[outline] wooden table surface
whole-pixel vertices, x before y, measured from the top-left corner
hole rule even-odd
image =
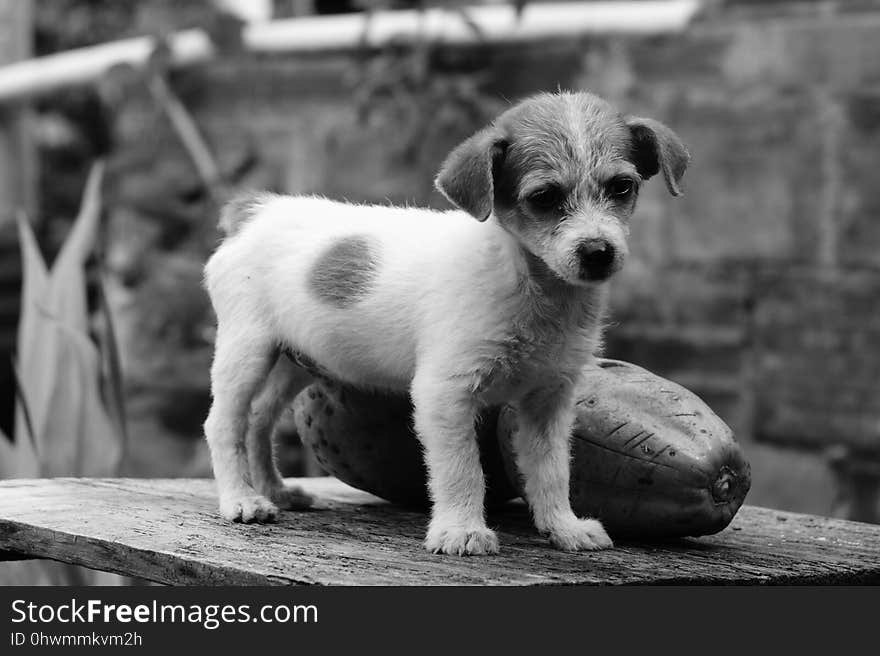
[[[611,551],[572,554],[556,551],[533,530],[524,504],[513,503],[488,519],[499,532],[502,553],[494,557],[463,557],[427,554],[422,545],[427,515],[400,509],[330,478],[296,480],[319,498],[319,507],[311,511],[282,513],[279,523],[270,525],[231,524],[218,517],[213,480],[85,479],[10,480],[0,482],[0,558],[41,557],[121,573],[168,584],[338,584],[433,585],[464,584],[543,585],[564,584],[767,584],[880,583],[880,526],[744,506],[729,527],[715,536],[650,543],[621,542]]]

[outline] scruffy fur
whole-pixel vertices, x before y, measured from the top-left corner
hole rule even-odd
[[[319,198],[259,194],[243,196],[225,208],[222,222],[229,235],[206,265],[206,284],[219,321],[212,373],[213,404],[205,425],[224,518],[236,521],[271,521],[280,507],[303,507],[311,501],[302,491],[285,487],[273,463],[270,436],[273,423],[293,393],[291,365],[278,354],[284,349],[297,350],[333,376],[350,384],[410,392],[414,406],[414,424],[424,448],[433,507],[425,544],[429,551],[464,555],[497,553],[499,541],[484,519],[484,483],[473,423],[480,407],[508,402],[517,408],[520,429],[514,448],[536,526],[559,548],[571,550],[610,548],[611,542],[598,520],[575,517],[569,503],[569,440],[580,373],[597,348],[608,279],[622,266],[627,254],[626,237],[640,182],[661,172],[671,193],[678,195],[689,154],[669,128],[652,120],[624,117],[601,99],[586,93],[543,94],[523,101],[452,151],[435,184],[462,212],[342,204]]]

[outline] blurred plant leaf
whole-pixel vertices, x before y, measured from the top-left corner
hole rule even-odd
[[[50,275],[50,290],[51,302],[47,307],[67,326],[84,334],[88,332],[88,315],[86,295],[86,280],[85,269],[86,261],[93,252],[99,226],[101,210],[101,186],[103,178],[104,164],[100,162],[93,166],[88,176],[79,213],[53,265]]]
[[[16,432],[17,439],[13,440],[11,437],[3,435],[4,439],[0,439],[0,478],[35,478],[41,475],[40,463],[32,437],[26,438],[20,433]],[[22,412],[21,393],[16,380],[17,412]],[[25,418],[29,417],[25,414]]]
[[[48,314],[46,320],[55,324],[60,345],[59,354],[59,371],[65,372],[65,380],[53,386],[52,411],[46,419],[44,441],[51,441],[54,452],[43,457],[45,474],[51,476],[109,476],[118,474],[122,449],[121,439],[102,401],[100,389],[100,358],[97,348],[87,335],[79,332]]]
[[[91,170],[87,180],[79,213],[49,273],[36,244],[30,225],[23,216],[18,217],[23,265],[23,287],[18,339],[19,386],[29,412],[25,413],[25,404],[18,404],[16,419],[16,435],[32,434],[36,449],[30,449],[34,459],[40,454],[37,469],[44,475],[107,476],[118,472],[122,450],[119,435],[102,401],[100,390],[100,354],[88,335],[89,324],[86,296],[86,262],[94,250],[101,212],[100,190],[103,177],[103,164],[97,163]],[[29,440],[17,440],[15,448],[24,449]]]
[[[46,341],[47,332],[37,318],[35,312],[27,310],[46,295],[49,285],[49,276],[47,268],[27,218],[22,211],[17,216],[22,268],[21,310],[18,329],[16,373],[20,371],[22,361],[33,368],[26,377],[16,374],[16,394],[19,399],[27,398],[27,405],[16,403],[15,430],[15,443],[10,449],[0,448],[0,474],[4,477],[35,477],[40,475],[41,466],[37,455],[40,429],[34,421],[34,407],[44,408],[48,403],[49,391],[50,365],[54,359],[52,341]]]
[[[118,433],[122,440],[120,462],[124,461],[129,441],[124,399],[124,391],[120,357],[115,327],[106,294],[105,282],[102,276],[98,286],[98,319],[99,323],[97,331],[100,348],[99,352],[101,356],[101,383],[103,392],[102,396]]]
[[[24,395],[17,359],[13,358],[12,366],[14,378],[16,401],[17,407],[21,410],[27,434],[27,439],[30,443],[39,461],[39,451],[35,439],[35,431],[27,401]]]

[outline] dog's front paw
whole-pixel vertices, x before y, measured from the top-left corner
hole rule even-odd
[[[221,516],[230,521],[248,523],[265,523],[277,521],[278,507],[262,495],[254,493],[232,496],[221,496],[220,505]]]
[[[279,509],[286,510],[297,510],[306,509],[312,506],[314,502],[314,497],[306,492],[298,486],[281,486],[273,489],[266,495]]]
[[[550,531],[550,542],[558,548],[566,551],[599,550],[613,547],[612,541],[599,521],[592,519],[581,519],[574,517],[553,527]]]
[[[432,553],[442,553],[461,556],[470,555],[482,555],[497,554],[499,550],[498,540],[495,532],[484,526],[478,526],[466,527],[458,525],[452,525],[436,524],[432,522],[425,541],[425,548]]]

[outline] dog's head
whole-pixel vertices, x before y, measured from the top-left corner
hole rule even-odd
[[[623,116],[601,99],[585,92],[535,95],[508,110],[491,125],[459,145],[448,157],[436,180],[436,186],[450,201],[482,222],[494,213],[500,225],[517,237],[523,246],[545,263],[554,274],[570,284],[583,285],[605,281],[622,267],[628,252],[626,239],[640,184],[660,171],[671,194],[681,195],[680,185],[690,156],[679,138],[666,125],[650,119]]]

